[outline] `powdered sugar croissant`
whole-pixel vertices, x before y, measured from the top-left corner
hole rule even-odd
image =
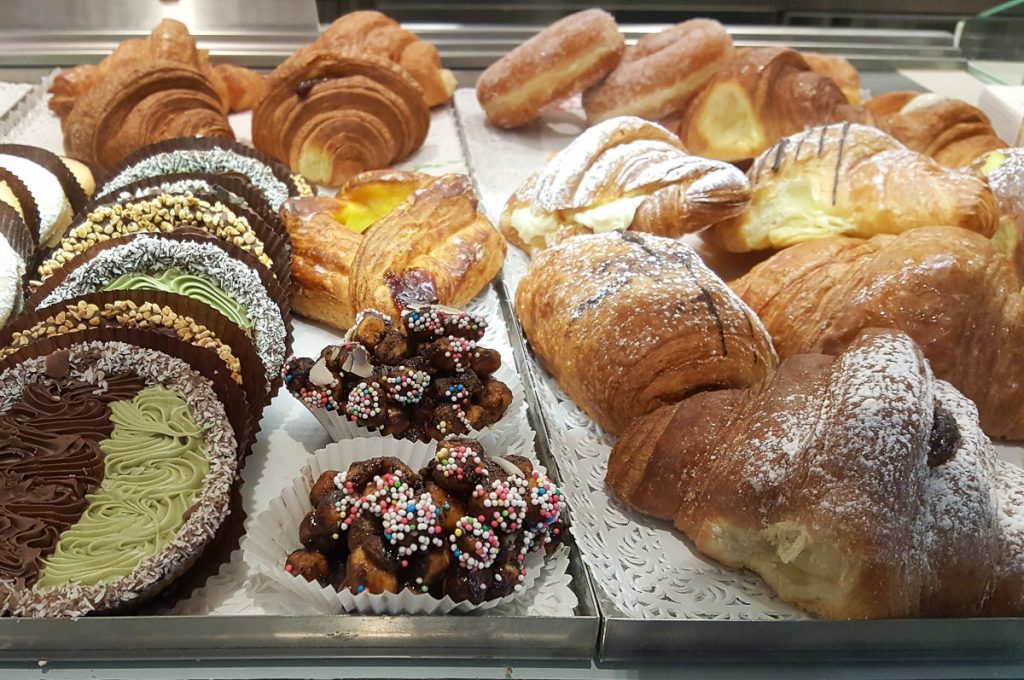
[[[743,173],[729,164],[693,156],[683,150],[677,137],[661,126],[634,116],[615,117],[588,129],[552,159],[543,170],[530,178],[507,202],[499,223],[508,240],[530,253],[540,250],[570,235],[582,233],[633,230],[674,237],[696,231],[740,213],[750,202],[749,184]]]
[[[862,334],[838,358],[819,354],[797,355],[785,361],[768,381],[754,388],[703,393],[660,409],[637,421],[612,450],[606,481],[612,493],[638,511],[673,522],[704,553],[728,566],[751,569],[761,575],[786,601],[828,618],[880,618],[930,616],[1022,615],[1024,608],[1020,587],[1024,573],[1019,519],[1024,511],[1024,474],[1012,475],[996,463],[994,448],[979,428],[975,406],[947,383],[936,379],[912,340],[900,332],[871,330]]]

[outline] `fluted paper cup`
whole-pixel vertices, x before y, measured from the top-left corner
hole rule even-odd
[[[441,598],[408,590],[398,593],[373,594],[366,592],[355,594],[346,589],[341,591],[291,574],[284,569],[287,557],[292,551],[302,547],[298,537],[299,526],[306,513],[313,509],[309,500],[309,492],[316,479],[326,470],[346,471],[352,463],[377,457],[388,456],[398,458],[414,470],[422,469],[435,454],[436,445],[385,438],[364,437],[331,444],[315,453],[290,485],[271,501],[269,508],[252,521],[242,542],[243,556],[250,569],[267,577],[286,595],[299,600],[308,607],[307,613],[337,614],[343,612],[365,614],[396,615],[438,615],[486,610],[516,599],[532,587],[543,565],[543,551],[532,552],[526,556],[526,574],[520,591],[505,597],[474,604],[467,601],[457,602],[448,596]],[[272,591],[261,596],[275,596]],[[505,452],[494,450],[496,456]]]

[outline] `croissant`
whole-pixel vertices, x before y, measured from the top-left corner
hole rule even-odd
[[[314,48],[304,48],[280,65],[267,79],[267,94],[254,111],[252,125],[253,142],[256,148],[287,164],[296,172],[319,184],[337,185],[365,170],[384,167],[404,159],[423,144],[430,121],[429,112],[419,86],[405,70],[385,58],[373,55],[326,51]]]
[[[714,77],[688,105],[679,123],[678,132],[686,149],[700,156],[734,162],[746,161],[755,157],[781,138],[798,132],[809,126],[842,121],[870,123],[873,117],[865,109],[850,104],[838,85],[830,78],[816,73],[798,53],[784,48],[749,48],[738,51],[734,60]]]
[[[680,236],[741,213],[750,202],[749,183],[740,171],[727,163],[691,156],[681,148],[678,138],[663,126],[630,115],[607,120],[586,130],[516,191],[506,204],[499,223],[507,239],[527,252],[535,252],[572,234],[631,229],[669,236]]]
[[[1018,349],[1024,345],[1024,298],[1021,286],[1007,259],[985,237],[956,227],[919,228],[896,236],[882,235],[866,240],[835,238],[806,242],[776,254],[733,283],[733,289],[749,304],[766,326],[781,357],[807,352],[838,353],[851,344],[862,329],[873,327],[895,328],[914,338],[938,377],[948,381],[977,405],[984,431],[993,438],[1024,440],[1024,366]]]
[[[480,212],[468,177],[457,175],[409,177],[406,172],[398,178],[373,177],[354,180],[354,186],[339,193],[342,199],[320,198],[291,199],[282,211],[292,242],[292,278],[296,285],[293,306],[298,313],[343,329],[353,326],[357,310],[376,308],[398,319],[403,308],[411,304],[435,301],[460,308],[478,294],[498,272],[504,259],[506,247],[503,237]],[[386,187],[409,198],[357,233],[343,221],[355,216],[361,227],[367,213],[381,211],[393,201],[381,196],[357,213],[352,207],[357,196],[367,196]]]
[[[230,64],[219,64],[213,67],[214,82],[224,99],[230,112],[237,112],[251,110],[260,102],[264,95],[266,87],[264,76],[257,72],[247,68]]]
[[[750,209],[738,217],[721,222],[711,230],[710,238],[731,252],[787,247],[803,241],[837,235],[865,237],[882,233],[896,233],[922,226],[942,225],[959,226],[991,237],[999,223],[997,201],[984,181],[944,168],[923,154],[909,150],[893,138],[875,128],[849,123],[814,128],[783,139],[758,157],[748,173],[753,185],[753,198]]]
[[[839,357],[811,354],[788,357],[765,383],[751,388],[704,393],[662,408],[637,421],[612,449],[605,482],[614,495],[636,510],[674,523],[703,553],[728,566],[754,570],[788,602],[822,617],[849,619],[931,616],[976,616],[991,612],[999,588],[1020,584],[1024,569],[1018,546],[1008,548],[1008,522],[1000,522],[996,515],[1010,510],[1019,517],[1024,486],[996,468],[993,446],[979,429],[974,406],[947,383],[936,379],[910,337],[896,331],[865,330]],[[1015,616],[1024,613],[1020,596],[1007,609]],[[1008,483],[1017,490],[1008,494],[999,488]]]
[[[226,114],[229,110],[229,96],[216,75],[206,52],[197,49],[195,40],[184,23],[171,19],[163,19],[146,38],[125,40],[116,47],[113,52],[96,65],[81,65],[60,71],[54,78],[49,90],[51,97],[48,107],[63,120],[69,114],[80,97],[120,70],[133,68],[143,62],[153,60],[170,61],[199,70],[216,89],[221,100],[221,110]]]
[[[62,123],[65,149],[68,155],[110,169],[136,150],[153,143],[178,137],[197,136],[234,138],[227,117],[221,112],[221,100],[208,79],[197,69],[170,61],[148,60],[131,67],[119,68],[82,96]]]
[[[692,249],[676,240],[630,231],[576,236],[537,254],[520,283],[515,298],[516,313],[534,352],[566,393],[603,428],[614,434],[621,433],[638,417],[701,390],[747,386],[763,380],[777,364],[769,337],[755,315],[708,269]]]
[[[351,12],[339,18],[324,29],[315,43],[317,47],[334,51],[357,51],[370,53],[387,58],[407,70],[419,85],[422,90],[428,107],[433,107],[450,100],[457,83],[451,71],[442,68],[440,56],[435,46],[420,39],[413,33],[402,28],[396,21],[377,11],[365,10]]]
[[[866,102],[866,107],[874,113],[885,130],[909,148],[934,158],[941,165],[951,168],[963,168],[970,165],[980,156],[987,152],[1007,147],[1007,143],[998,137],[987,116],[978,108],[960,100],[944,98],[938,95],[909,92],[890,92]]]
[[[846,59],[837,55],[808,52],[800,52],[801,55],[813,71],[821,75],[829,77],[838,85],[849,103],[856,106],[861,104],[860,76],[855,67]]]
[[[1014,147],[1000,149],[979,156],[971,166],[970,171],[977,176],[986,180],[991,188],[998,202],[1000,217],[998,228],[992,242],[1012,260],[1020,280],[1024,283],[1024,149]]]

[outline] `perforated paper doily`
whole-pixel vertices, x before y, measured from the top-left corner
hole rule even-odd
[[[572,532],[597,585],[626,616],[644,619],[774,620],[808,618],[805,614],[781,601],[767,584],[750,572],[730,569],[701,556],[692,543],[668,524],[631,511],[605,490],[604,479],[614,438],[597,427],[530,355],[529,368],[542,412],[548,425],[551,449],[565,487],[575,493],[570,510],[573,520]],[[528,127],[508,132],[489,126],[472,90],[459,90],[454,100],[474,180],[490,219],[497,222],[508,196],[587,126],[577,102],[568,101]],[[501,275],[511,301],[530,261],[523,252],[511,246]],[[1024,447],[996,446],[999,456],[1020,464],[1024,461]],[[708,262],[720,275],[730,278],[740,273],[730,268],[730,263]],[[692,236],[683,240],[701,251],[701,244]]]

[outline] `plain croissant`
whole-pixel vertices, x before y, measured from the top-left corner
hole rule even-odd
[[[768,337],[757,318],[702,261],[690,247],[672,239],[631,231],[576,236],[537,254],[516,292],[515,309],[531,347],[565,392],[602,427],[612,433],[622,433],[633,420],[661,406],[701,390],[747,386],[763,380],[778,362]]]
[[[756,571],[788,602],[828,618],[877,618],[931,616],[1021,615],[1024,611],[1021,587],[1024,568],[1021,552],[1024,475],[997,468],[994,448],[979,428],[974,406],[947,383],[936,379],[911,339],[900,332],[873,330],[861,334],[840,356],[798,355],[785,360],[767,382],[748,389],[707,392],[658,410],[636,422],[611,451],[606,482],[613,494],[638,511],[673,522],[704,553],[726,565]]]
[[[1024,294],[1009,261],[985,237],[959,228],[938,227],[913,230],[897,236],[881,235],[867,240],[836,238],[807,242],[778,253],[732,284],[733,289],[753,308],[767,328],[782,358],[808,352],[838,353],[851,344],[863,328],[876,327],[896,328],[910,335],[921,348],[938,377],[950,382],[977,405],[983,428],[990,437],[1024,440],[1024,367],[1020,348],[1024,347]]]

